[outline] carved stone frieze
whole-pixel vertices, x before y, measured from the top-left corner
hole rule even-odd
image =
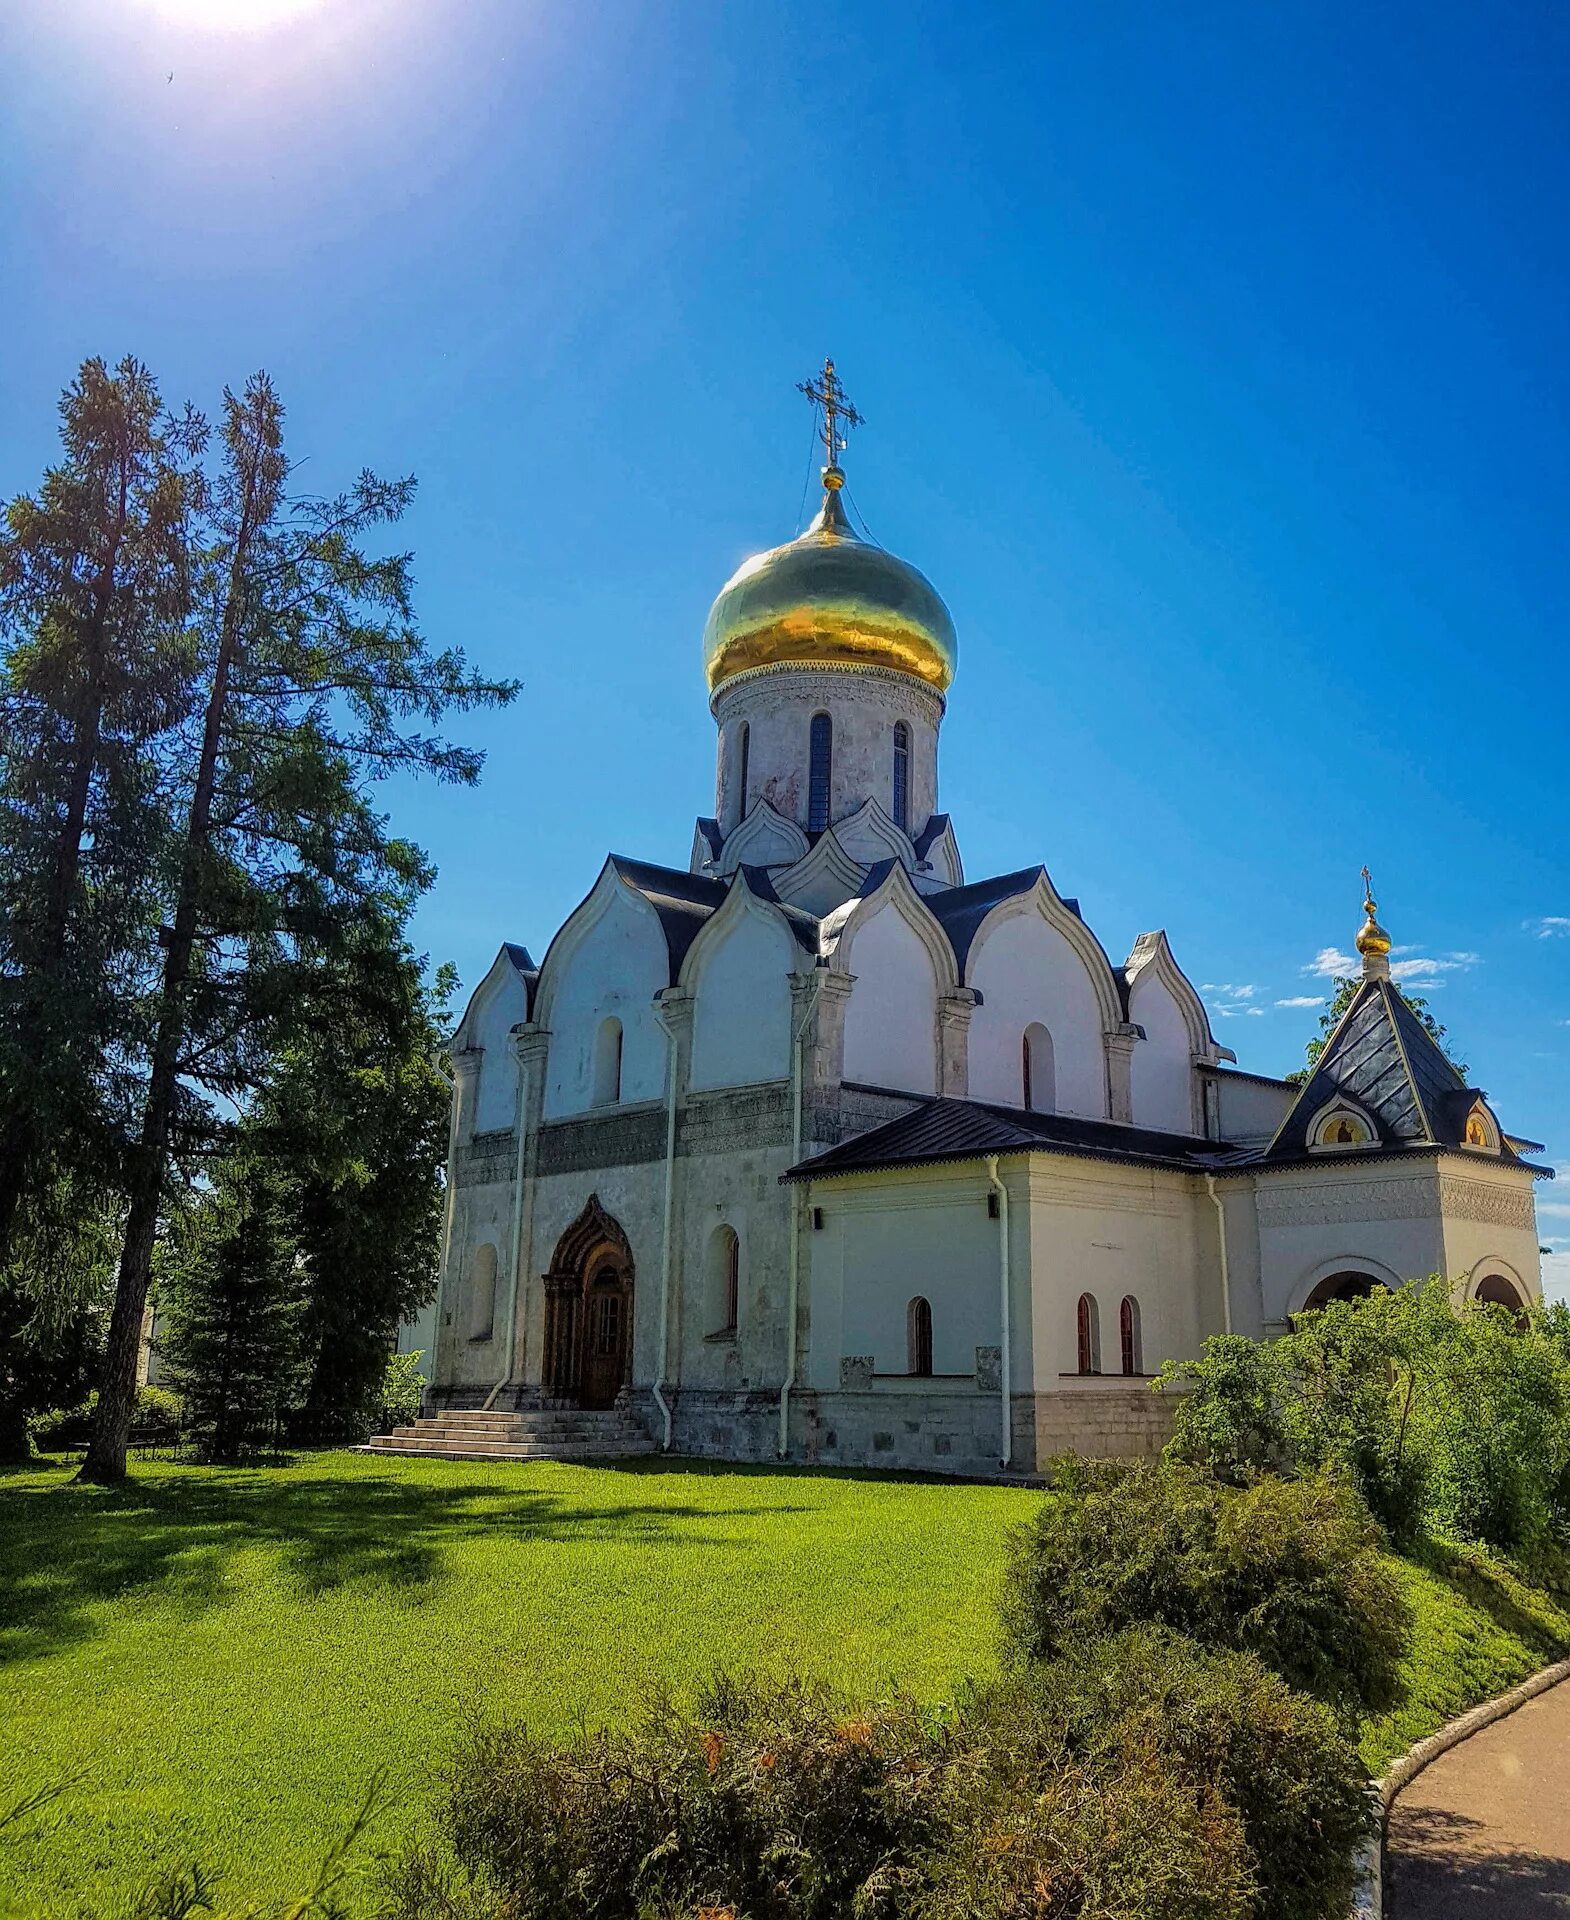
[[[1456,1217],[1503,1227],[1531,1231],[1536,1217],[1532,1193],[1481,1181],[1447,1176],[1441,1183],[1441,1205],[1445,1213]]]
[[[1437,1209],[1437,1196],[1431,1179],[1389,1179],[1355,1182],[1317,1183],[1282,1187],[1260,1186],[1257,1195],[1258,1219],[1262,1228],[1355,1222],[1381,1218],[1413,1219],[1433,1215]]]

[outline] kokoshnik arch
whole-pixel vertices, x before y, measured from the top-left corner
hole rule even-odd
[[[804,388],[818,409],[826,452],[821,509],[801,536],[747,560],[719,592],[703,632],[702,661],[719,742],[714,812],[699,819],[685,870],[614,855],[537,964],[523,946],[504,944],[455,1035],[448,1223],[437,1306],[405,1342],[431,1354],[433,1404],[448,1409],[611,1408],[680,1453],[994,1472],[1030,1470],[1053,1451],[1136,1452],[1161,1444],[1164,1410],[1146,1375],[1220,1330],[1267,1334],[1324,1299],[1441,1270],[1466,1294],[1520,1306],[1540,1294],[1532,1144],[1504,1132],[1482,1092],[1466,1086],[1395,991],[1371,893],[1358,939],[1364,978],[1311,1076],[1302,1087],[1237,1069],[1160,930],[1142,934],[1117,965],[1043,866],[967,881],[954,824],[939,806],[939,736],[960,653],[950,612],[924,575],[857,533],[845,510],[840,456],[856,417],[830,364]]]

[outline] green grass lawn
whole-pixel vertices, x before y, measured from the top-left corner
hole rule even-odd
[[[157,1875],[197,1858],[220,1872],[230,1899],[277,1897],[300,1890],[382,1766],[394,1800],[375,1837],[396,1844],[432,1805],[447,1753],[470,1712],[508,1710],[554,1736],[585,1720],[618,1720],[646,1684],[686,1693],[716,1666],[800,1670],[865,1694],[897,1682],[924,1698],[943,1698],[995,1665],[993,1611],[1005,1532],[1040,1496],[1009,1489],[847,1475],[652,1463],[618,1469],[381,1459],[348,1453],[307,1456],[288,1468],[231,1471],[142,1464],[124,1491],[78,1487],[60,1466],[0,1476],[0,1813],[37,1786],[72,1783],[49,1808],[0,1834],[0,1917],[117,1916]],[[1570,1646],[1570,1611],[1481,1554],[1433,1551],[1421,1563],[1397,1562],[1418,1621],[1405,1701],[1364,1733],[1370,1770],[1471,1703],[1500,1691]]]
[[[223,1873],[225,1893],[279,1896],[303,1886],[380,1765],[397,1800],[380,1837],[395,1840],[427,1805],[456,1732],[473,1709],[506,1709],[553,1733],[619,1715],[646,1682],[685,1692],[717,1664],[798,1669],[865,1692],[896,1682],[934,1699],[993,1666],[993,1604],[1004,1533],[1035,1497],[1017,1490],[829,1474],[652,1464],[620,1469],[388,1460],[346,1453],[310,1456],[281,1469],[221,1470],[140,1464],[122,1492],[77,1487],[61,1467],[0,1476],[0,1811],[32,1788],[79,1776],[48,1810],[0,1835],[0,1916],[112,1915],[160,1872],[198,1857]]]

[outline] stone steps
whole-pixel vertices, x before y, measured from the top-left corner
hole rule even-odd
[[[372,1438],[362,1451],[466,1459],[519,1459],[606,1460],[651,1454],[656,1448],[646,1432],[623,1413],[552,1410],[525,1413],[449,1410]]]

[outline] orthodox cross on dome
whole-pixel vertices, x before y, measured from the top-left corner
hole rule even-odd
[[[797,384],[797,390],[810,400],[823,419],[819,434],[827,453],[827,462],[823,474],[824,485],[833,491],[844,483],[837,456],[847,447],[846,432],[865,423],[863,417],[850,401],[837,375],[833,360],[826,357],[821,374]]]

